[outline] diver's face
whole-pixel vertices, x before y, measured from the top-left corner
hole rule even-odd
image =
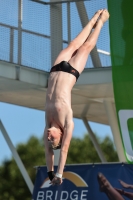
[[[60,140],[62,133],[60,129],[58,128],[52,127],[48,129],[47,128],[47,132],[48,140],[53,147],[57,146],[60,142]]]

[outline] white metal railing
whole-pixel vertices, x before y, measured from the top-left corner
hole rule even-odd
[[[34,66],[30,65],[31,64],[29,60],[27,60],[23,64],[22,59],[23,56],[22,47],[25,41],[21,41],[23,40],[22,34],[25,33],[27,33],[38,37],[42,37],[42,38],[51,40],[51,36],[37,32],[25,29],[22,28],[22,2],[24,1],[20,0],[18,2],[18,21],[17,26],[13,26],[2,23],[0,23],[0,27],[4,27],[8,29],[9,29],[9,47],[8,45],[9,52],[6,51],[6,55],[3,54],[5,54],[4,49],[0,57],[0,59],[9,62],[14,63],[20,65],[26,65],[26,66],[34,68]],[[110,53],[102,50],[100,49],[98,49],[96,53],[98,52],[101,60],[102,66],[110,66]],[[70,15],[69,17],[70,11],[70,5],[68,5],[68,28],[68,41],[65,40],[61,41],[65,44],[69,44],[67,43],[70,42],[71,38],[70,27]],[[93,62],[92,64],[91,58],[86,67],[93,67]],[[47,71],[45,66],[46,64],[45,62],[42,61],[42,63],[45,63],[45,64],[42,64],[42,70]],[[44,3],[48,4],[48,5],[52,3],[63,3],[60,1],[58,2],[43,2]],[[16,32],[14,31],[17,31],[17,41],[15,44],[16,34],[15,36]],[[80,0],[72,0],[72,2],[78,1],[82,1]],[[66,1],[62,2],[65,3],[70,4],[70,3]],[[35,60],[35,56],[32,55],[34,60],[33,63]],[[35,67],[35,68],[40,69],[37,64],[37,67]],[[41,4],[42,2],[43,1],[39,1]],[[28,54],[26,59],[27,59],[29,55]],[[39,56],[42,57],[43,55]],[[51,46],[47,47],[50,48],[50,47]],[[25,64],[29,63],[28,64],[28,65]],[[35,1],[37,0],[32,0]],[[47,49],[46,51],[48,52]],[[14,53],[15,51],[15,55]],[[4,60],[3,58],[4,56]],[[2,50],[2,47],[1,48]]]
[[[10,29],[10,41],[9,43],[10,47],[9,58],[10,58],[9,62],[13,63],[13,55],[14,49],[13,51],[14,45],[14,30],[15,30],[19,31],[18,27],[12,26],[6,24],[0,23],[0,26],[2,26]],[[50,39],[50,36],[43,34],[35,32],[21,28],[21,35],[23,31],[24,32],[38,36],[42,36],[41,37]],[[19,46],[20,41],[18,39],[18,51],[22,50],[21,49],[21,46]],[[21,53],[18,53],[18,60],[21,60]],[[17,62],[17,64],[23,64],[18,62]],[[62,42],[66,43],[66,41],[64,41]]]
[[[9,49],[9,60],[5,60],[10,62],[13,63],[14,63],[13,58],[14,56],[14,32],[15,30],[19,31],[18,27],[13,26],[1,23],[0,22],[0,26],[8,28],[10,31],[9,47],[10,51]],[[46,39],[50,39],[52,38],[48,35],[43,34],[39,33],[29,30],[28,30],[21,28],[21,35],[23,32],[38,36],[39,37],[48,38]],[[18,39],[18,48],[17,48],[19,52],[17,54],[17,58],[18,56],[17,62],[14,62],[17,64],[22,65],[21,59],[22,55],[21,52],[22,52],[21,50],[22,46],[20,46],[22,45],[22,41],[21,41],[21,43],[21,45],[20,45],[20,41]],[[105,55],[103,61],[105,64],[107,56],[111,57],[110,56],[110,53],[100,49],[96,50],[99,51],[97,52],[103,55]],[[63,43],[68,44],[68,41],[64,40],[63,39]],[[21,37],[21,40],[23,39]],[[28,67],[30,67],[29,65]]]
[[[21,28],[21,30],[18,29],[20,28],[13,26],[9,25],[1,23],[0,22],[0,26],[8,28],[10,31],[9,47],[10,51],[9,52],[9,60],[5,60],[10,62],[13,63],[13,58],[14,54],[13,56],[14,48],[14,30],[17,30],[19,32],[20,30],[21,34],[20,32],[21,36],[23,32],[38,36],[39,37],[48,38],[46,39],[50,39],[52,38],[48,35],[43,34],[36,32],[28,30]],[[21,60],[22,54],[21,56],[22,48],[21,50],[22,46],[21,44],[20,46],[20,42],[22,45],[22,41],[19,40],[18,41],[18,60],[16,64],[20,64],[21,66],[22,62],[21,64]],[[64,40],[63,39],[63,43],[69,44],[68,43],[68,41]],[[22,37],[20,37],[21,39],[22,40]],[[18,34],[19,36],[19,33]]]
[[[105,55],[109,55],[110,57],[110,53],[106,51],[99,49],[97,49],[98,52]]]

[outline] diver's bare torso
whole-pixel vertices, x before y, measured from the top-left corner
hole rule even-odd
[[[58,72],[54,72],[50,73],[50,77],[49,77],[47,94],[46,99],[46,108],[45,106],[46,114],[46,120],[48,129],[52,125],[50,124],[55,123],[62,129],[64,129],[67,122],[68,123],[72,120],[73,116],[71,106],[71,91],[76,81],[76,77],[71,74],[65,72],[59,71]]]

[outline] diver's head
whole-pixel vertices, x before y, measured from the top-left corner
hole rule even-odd
[[[54,127],[50,127],[52,128],[47,129],[48,140],[50,145],[51,146],[53,150],[60,149],[61,147],[61,145],[63,133],[60,128]]]

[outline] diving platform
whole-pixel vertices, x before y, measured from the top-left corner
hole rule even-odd
[[[22,106],[34,109],[45,111],[45,100],[47,88],[49,73],[39,70],[23,66],[18,66],[18,65],[2,61],[0,61],[0,101],[15,105]],[[112,72],[111,67],[103,67],[99,68],[88,68],[83,71],[75,85],[72,91],[72,107],[75,118],[81,118],[85,116],[88,121],[96,122],[99,123],[109,125],[109,121],[108,120],[104,103],[105,100],[112,101],[110,102],[114,103],[114,98],[112,80]]]

